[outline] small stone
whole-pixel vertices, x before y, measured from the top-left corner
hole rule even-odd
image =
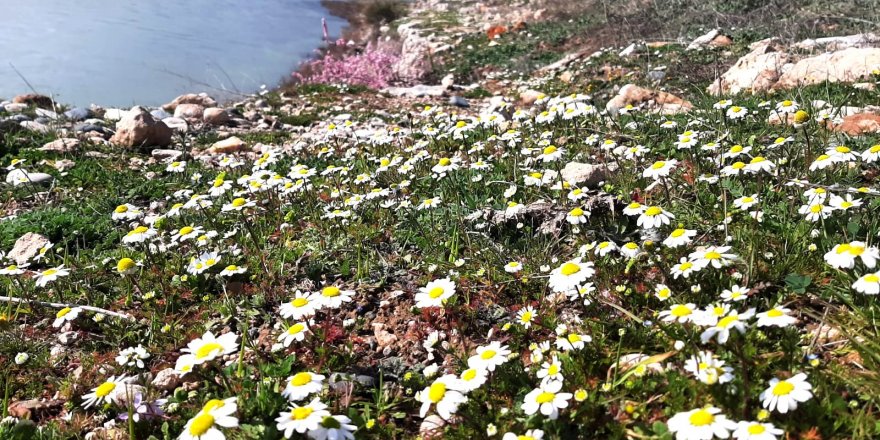
[[[204,110],[203,115],[204,122],[215,125],[223,125],[227,123],[230,119],[229,115],[226,110],[221,108],[215,107],[211,107]]]
[[[128,148],[145,147],[164,147],[170,144],[173,132],[164,122],[155,120],[144,108],[135,106],[116,125],[116,133],[110,140],[113,144]]]
[[[666,72],[665,71],[657,70],[652,70],[647,73],[647,78],[651,81],[658,82],[662,81],[665,77],[666,76]]]
[[[694,50],[702,48],[708,46],[714,39],[720,35],[720,29],[714,29],[702,35],[693,40],[687,47],[686,50]]]
[[[572,72],[568,70],[566,70],[559,75],[559,80],[567,84],[570,84],[573,80],[574,76]]]
[[[385,325],[384,323],[373,323],[372,326],[373,326],[374,336],[379,347],[382,348],[387,347],[394,343],[398,340],[398,337],[392,333],[389,332],[384,329]]]
[[[246,146],[245,142],[234,136],[229,138],[216,142],[206,150],[207,153],[214,154],[226,154],[236,152],[243,150]]]
[[[172,368],[167,368],[158,372],[151,383],[154,387],[160,390],[167,391],[175,389],[181,382],[181,378],[177,371]]]
[[[19,238],[15,243],[12,249],[6,257],[13,261],[18,265],[23,265],[39,254],[40,249],[49,244],[50,240],[45,236],[32,232],[28,232]]]
[[[575,162],[568,162],[561,171],[563,179],[573,185],[577,184],[581,184],[588,187],[595,187],[602,181],[606,180],[612,172],[616,171],[616,166],[612,164],[605,165],[601,164],[590,164]]]
[[[175,131],[182,132],[186,133],[189,129],[189,125],[186,119],[175,117],[169,117],[162,120],[168,127]]]
[[[29,105],[33,105],[42,108],[51,109],[53,106],[53,101],[50,97],[42,95],[32,93],[30,94],[24,94],[13,97],[13,103],[19,103]]]
[[[29,105],[22,103],[12,103],[4,105],[4,110],[11,113],[18,113],[23,111],[27,109]]]
[[[39,151],[61,153],[68,153],[76,151],[80,147],[81,141],[75,138],[60,138],[46,144],[39,149]]]
[[[80,108],[78,107],[64,112],[64,116],[68,119],[72,121],[77,121],[84,120],[90,118],[92,114],[91,110],[84,108]]]
[[[196,104],[202,106],[203,108],[208,107],[215,107],[218,103],[204,92],[199,94],[188,94],[180,95],[171,102],[162,106],[163,109],[170,112],[175,112],[178,106],[182,104]]]
[[[157,160],[163,161],[167,160],[172,161],[176,160],[183,155],[183,152],[178,150],[162,149],[155,149],[151,151],[151,156]]]
[[[419,427],[419,434],[422,438],[426,439],[443,438],[443,428],[446,423],[442,418],[435,414],[430,414],[421,423]]]
[[[112,121],[118,121],[122,119],[129,111],[120,109],[113,108],[104,110],[104,119]]]
[[[15,169],[8,173],[6,179],[6,183],[12,184],[14,186],[25,184],[50,184],[55,179],[52,175],[44,173],[29,173],[21,169]]]
[[[58,114],[54,111],[40,108],[35,109],[35,114],[39,117],[47,118],[49,120],[54,120],[58,118]]]
[[[167,118],[173,117],[173,114],[168,112],[163,109],[159,108],[161,109],[157,109],[150,111],[150,113],[154,118],[159,120],[163,120]]]
[[[520,93],[520,98],[521,102],[525,105],[530,105],[546,96],[545,94],[536,90],[530,89]]]
[[[176,108],[174,112],[174,117],[184,119],[191,122],[201,121],[203,117],[204,111],[204,107],[198,104],[179,104]]]
[[[21,419],[38,420],[44,417],[57,414],[62,408],[64,401],[53,399],[48,400],[42,399],[31,399],[28,400],[12,402],[7,408],[10,416]]]
[[[470,107],[470,103],[469,102],[466,98],[458,96],[451,96],[449,100],[449,104],[452,105],[462,108],[466,108]]]
[[[621,88],[617,95],[610,100],[606,105],[606,110],[613,115],[617,115],[619,111],[629,105],[636,107],[642,107],[653,112],[663,114],[675,114],[689,111],[692,107],[691,103],[679,97],[667,92],[653,90],[637,86],[633,84],[627,84]]]
[[[866,113],[854,114],[843,119],[842,123],[834,127],[834,131],[842,132],[852,136],[859,136],[861,135],[880,132],[880,115]]]

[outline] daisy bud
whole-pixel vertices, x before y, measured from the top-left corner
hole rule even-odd
[[[22,352],[20,352],[14,358],[16,365],[21,365],[28,361],[30,356],[26,353]]]

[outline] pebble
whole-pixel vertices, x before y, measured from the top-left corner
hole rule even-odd
[[[64,112],[64,116],[68,119],[74,121],[79,121],[84,120],[90,117],[92,113],[89,109],[77,107],[70,110]]]

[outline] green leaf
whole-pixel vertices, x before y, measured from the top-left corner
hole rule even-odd
[[[792,273],[785,277],[786,286],[791,290],[796,293],[800,294],[805,293],[806,289],[810,286],[812,279],[810,276]]]

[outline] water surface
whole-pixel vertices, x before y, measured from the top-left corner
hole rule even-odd
[[[16,94],[29,92],[29,88],[9,63],[41,94],[54,94],[59,102],[85,106],[94,103],[105,106],[160,105],[185,92],[207,92],[218,98],[234,99],[236,91],[252,93],[262,85],[274,86],[321,43],[321,19],[326,16],[331,35],[337,35],[344,22],[328,14],[318,0],[170,0],[0,0],[0,98],[9,99]]]

